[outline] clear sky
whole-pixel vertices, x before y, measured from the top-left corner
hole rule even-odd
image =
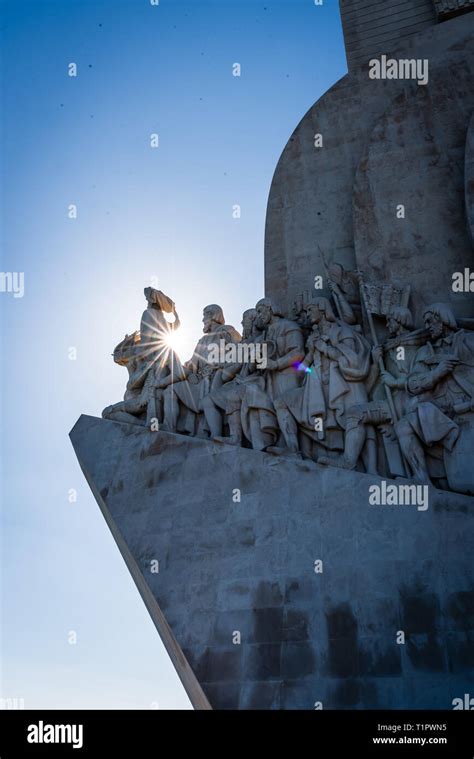
[[[0,291],[1,326],[2,564],[2,697],[24,699],[25,708],[190,708],[190,704],[76,461],[67,435],[81,412],[99,416],[103,407],[123,397],[127,372],[113,363],[110,352],[126,333],[137,329],[144,305],[143,288],[158,277],[159,287],[175,300],[182,323],[180,353],[186,360],[201,332],[202,306],[215,301],[223,306],[227,322],[239,326],[242,312],[263,294],[263,242],[266,205],[273,171],[291,132],[312,104],[347,71],[337,0],[251,0],[161,0],[156,7],[148,0],[4,0],[1,4],[2,91],[1,96],[1,272],[24,272],[24,298]],[[159,148],[149,145],[152,133],[159,134]],[[68,76],[69,63],[77,64],[77,77]],[[241,77],[232,76],[233,63],[241,64]],[[77,206],[77,219],[67,217],[71,204]],[[241,219],[233,218],[233,205],[241,205]],[[69,490],[77,490],[77,501],[69,502]]]

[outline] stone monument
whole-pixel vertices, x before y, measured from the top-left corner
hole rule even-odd
[[[146,306],[139,328],[115,347],[114,361],[129,371],[124,400],[104,409],[103,419],[81,416],[70,435],[77,457],[111,531],[195,709],[447,709],[474,688],[474,466],[474,277],[471,273],[473,227],[474,2],[470,0],[404,0],[387,5],[380,0],[340,0],[349,73],[312,107],[293,133],[279,161],[271,187],[266,222],[265,259],[266,294],[257,304],[243,304],[242,338],[216,303],[203,308],[203,333],[190,359],[183,365],[168,346],[167,332],[181,326],[173,300],[159,290],[145,288]]]

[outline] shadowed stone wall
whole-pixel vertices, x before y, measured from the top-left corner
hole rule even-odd
[[[429,83],[425,87],[410,80],[370,80],[367,65],[355,69],[332,88],[308,111],[290,138],[275,171],[268,201],[265,241],[265,291],[289,314],[296,295],[312,289],[315,275],[324,275],[319,248],[325,252],[328,261],[336,261],[350,269],[361,268],[367,280],[409,282],[412,286],[411,306],[418,320],[424,305],[437,300],[449,302],[458,317],[472,316],[471,294],[451,291],[452,273],[472,265],[473,251],[466,208],[472,209],[472,151],[468,130],[474,106],[474,13],[467,13],[404,39],[397,49],[396,56],[429,60]],[[396,218],[397,205],[405,206],[405,219]],[[314,147],[316,134],[322,135],[324,147]]]
[[[126,425],[82,415],[70,436],[80,463],[118,545],[195,707],[206,708],[208,700],[212,708],[314,709],[317,701],[325,708],[452,708],[452,700],[474,690],[474,563],[474,498],[431,490],[428,510],[419,512],[414,506],[368,506],[368,488],[380,479],[354,472],[324,468],[310,462],[294,462],[254,451],[166,433],[151,433]],[[396,644],[400,630],[406,635],[405,645]],[[159,573],[152,573],[152,561],[159,560]]]
[[[465,185],[466,211],[471,240],[474,244],[474,113],[470,122],[466,144],[465,167]]]
[[[439,20],[445,20],[464,13],[468,12],[474,8],[474,0],[433,0]]]
[[[341,0],[340,7],[349,70],[400,45],[400,41],[436,23],[437,19],[433,0],[365,0]]]

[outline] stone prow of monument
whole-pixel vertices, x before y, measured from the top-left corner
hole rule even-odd
[[[474,594],[473,590],[474,508],[473,498],[431,489],[429,509],[420,512],[413,506],[368,506],[368,488],[382,480],[373,476],[323,467],[309,461],[297,461],[181,435],[145,431],[131,425],[81,415],[70,436],[79,461],[109,527],[195,708],[245,709],[384,708],[451,708],[452,699],[473,689],[472,652]],[[466,657],[470,657],[471,671],[464,671]],[[234,498],[235,487],[241,490],[240,502]]]
[[[428,507],[409,505],[369,505],[370,487],[386,488],[394,480],[201,439],[82,415],[71,432],[71,441],[86,479],[195,709],[445,709],[474,688],[474,497],[428,487]],[[340,3],[349,72],[308,111],[290,138],[277,165],[268,200],[265,241],[265,293],[290,317],[294,301],[326,269],[320,254],[350,270],[361,270],[370,282],[411,285],[410,305],[418,327],[424,307],[434,301],[448,302],[461,324],[472,317],[472,296],[451,290],[452,273],[472,266],[474,219],[474,4],[473,0],[396,0],[387,11],[385,0],[346,0]],[[395,79],[373,80],[368,75],[369,60],[382,57],[429,60],[429,83]],[[322,147],[315,147],[315,135],[322,135]]]

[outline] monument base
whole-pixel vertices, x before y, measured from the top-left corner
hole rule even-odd
[[[429,488],[428,508],[421,510],[415,505],[369,505],[370,486],[382,484],[382,478],[168,433],[147,431],[133,426],[82,415],[71,432],[72,443],[85,475],[194,707],[201,709],[451,709],[453,700],[474,692],[474,498]]]

